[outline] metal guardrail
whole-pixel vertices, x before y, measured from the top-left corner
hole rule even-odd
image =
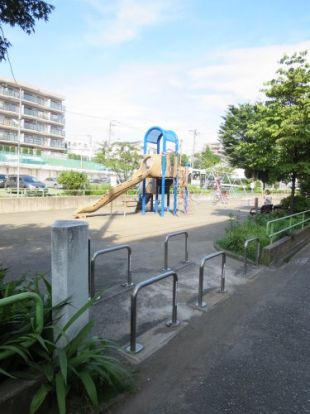
[[[247,259],[248,245],[253,242],[256,241],[256,260],[255,262],[257,266],[259,262],[260,252],[261,246],[260,241],[258,237],[254,237],[245,241],[244,246],[244,275],[246,275],[247,271],[247,264],[248,260]]]
[[[310,220],[310,210],[307,210],[300,213],[297,213],[277,219],[271,220],[267,222],[266,227],[266,232],[267,236],[270,238],[270,243],[272,243],[274,238],[274,237],[291,229],[300,226],[302,227],[300,228],[304,228],[305,223],[309,222]],[[277,223],[285,221],[285,220],[289,220],[289,226],[288,226],[277,231],[274,231],[275,222],[276,223]],[[297,217],[301,216],[301,221],[295,222],[297,223],[292,224],[293,218]],[[305,215],[309,215],[308,219]]]
[[[136,343],[136,334],[137,312],[137,296],[139,291],[143,288],[151,285],[157,282],[169,277],[173,277],[173,283],[172,306],[172,319],[165,324],[169,327],[176,326],[180,323],[177,319],[177,309],[176,296],[178,277],[176,272],[172,271],[169,271],[164,273],[160,274],[141,282],[135,285],[131,297],[131,307],[130,330],[130,345],[126,349],[127,352],[132,353],[138,353],[143,349],[143,345]]]
[[[226,257],[226,253],[222,251],[219,251],[206,256],[202,259],[199,270],[199,280],[198,293],[198,297],[197,306],[200,307],[206,307],[207,305],[203,300],[203,293],[204,271],[204,267],[207,261],[208,261],[213,258],[218,256],[222,256],[221,277],[220,289],[220,293],[224,293],[225,291],[225,275]]]
[[[105,254],[121,250],[127,250],[128,253],[127,258],[127,283],[126,283],[121,286],[129,287],[133,286],[132,280],[131,267],[131,259],[132,251],[129,245],[120,245],[100,250],[95,252],[92,257],[90,262],[90,266],[89,289],[89,293],[90,297],[94,297],[95,295],[96,290],[95,283],[95,265],[97,257]]]
[[[171,238],[181,235],[184,235],[185,237],[185,256],[184,263],[188,262],[188,232],[184,231],[180,231],[180,232],[171,233],[167,235],[165,239],[164,256],[164,270],[170,270],[168,266],[168,243]]]
[[[33,292],[24,292],[19,294],[14,295],[1,299],[0,300],[0,307],[11,305],[22,301],[29,300],[33,300],[35,303],[35,311],[34,328],[34,332],[39,335],[42,332],[43,328],[44,319],[43,314],[44,314],[43,309],[43,303],[41,297],[37,294]],[[1,360],[15,354],[14,350],[8,350],[0,352],[0,360]],[[23,341],[21,344],[23,347],[28,348],[35,342],[35,338]]]

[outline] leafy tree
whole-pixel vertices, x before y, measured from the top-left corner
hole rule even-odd
[[[96,155],[96,162],[100,163],[111,169],[117,176],[120,181],[125,181],[129,179],[135,169],[136,170],[139,166],[140,156],[136,148],[136,146],[128,142],[116,142],[109,146],[105,141]]]
[[[186,166],[190,165],[190,157],[186,154],[181,154],[181,156],[180,160],[181,166]]]
[[[1,30],[0,37],[0,61],[5,60],[7,51],[11,44],[2,31],[2,23],[7,24],[13,27],[18,26],[26,33],[30,34],[35,32],[35,21],[43,19],[47,22],[49,14],[54,10],[54,6],[43,1],[39,0],[1,0],[0,5],[0,26]]]
[[[220,156],[219,156],[212,152],[210,148],[206,145],[202,152],[195,154],[194,159],[194,168],[205,169],[209,168],[219,163],[220,161]]]
[[[245,169],[245,173],[248,178],[253,178],[261,180],[264,184],[275,180],[277,173],[277,166],[278,156],[275,148],[273,139],[264,126],[263,120],[266,118],[266,107],[262,104],[251,104],[247,103],[236,106],[230,105],[223,122],[220,127],[219,134],[219,138],[223,145],[225,153],[232,166]]]
[[[59,174],[58,179],[57,179],[59,183],[63,185],[64,189],[71,190],[76,190],[85,189],[88,185],[89,183],[87,175],[85,173],[74,171],[64,171]]]
[[[266,116],[264,120],[264,124],[262,128],[275,140],[279,158],[279,172],[282,179],[291,181],[292,185],[290,209],[293,210],[294,199],[297,179],[308,181],[310,173],[310,66],[307,60],[307,52],[296,53],[289,57],[285,55],[280,62],[280,67],[277,72],[277,77],[266,84],[267,88],[264,91],[267,97],[266,106]]]

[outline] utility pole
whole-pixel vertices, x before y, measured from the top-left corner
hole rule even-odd
[[[108,138],[108,143],[109,147],[111,145],[112,131],[112,127],[117,125],[117,121],[115,120],[111,120],[109,123]]]
[[[191,164],[192,169],[194,165],[195,152],[196,148],[196,138],[199,133],[197,130],[198,129],[192,129],[194,130],[190,130],[188,131],[193,133],[193,144],[192,151]]]

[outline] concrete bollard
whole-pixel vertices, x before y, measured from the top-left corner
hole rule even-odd
[[[88,273],[89,269],[88,246],[88,224],[82,221],[64,220],[59,220],[52,225],[51,240],[52,303],[55,305],[65,299],[69,298],[71,304],[60,310],[61,317],[57,324],[64,326],[75,312],[83,306],[89,300],[88,289]],[[67,332],[69,341],[89,320],[89,312],[87,309],[78,319]],[[58,319],[60,315],[53,315]]]
[[[254,206],[256,214],[258,213],[258,199],[259,198],[255,197],[254,202]]]

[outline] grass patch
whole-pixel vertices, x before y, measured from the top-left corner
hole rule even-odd
[[[247,239],[258,237],[261,244],[261,248],[263,248],[269,244],[269,238],[266,233],[266,222],[281,217],[285,214],[281,212],[275,212],[277,213],[265,214],[259,214],[253,217],[249,217],[242,222],[232,216],[229,225],[225,230],[225,236],[221,239],[217,241],[218,245],[222,248],[233,253],[240,255],[244,255],[244,244]],[[251,243],[248,247],[248,256],[250,259],[255,260],[256,254],[256,243]]]

